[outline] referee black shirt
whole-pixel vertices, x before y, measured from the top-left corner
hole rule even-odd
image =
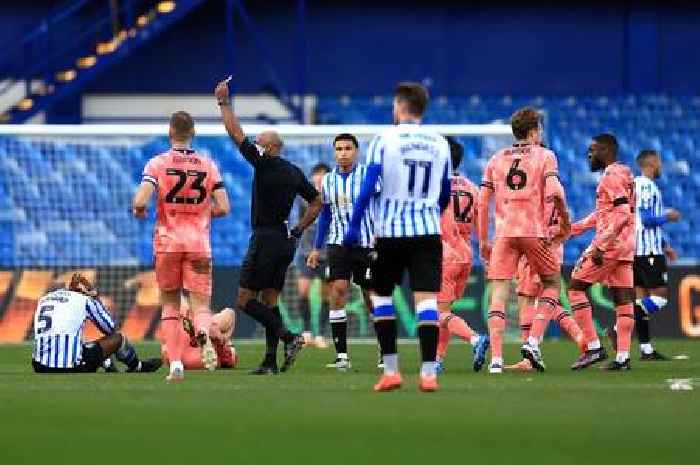
[[[251,226],[253,230],[260,228],[269,228],[279,230],[285,230],[285,223],[288,219],[296,196],[300,196],[308,202],[312,201],[320,194],[308,180],[300,168],[279,156],[271,156],[264,154],[263,149],[252,142],[247,136],[238,148],[243,156],[254,168],[254,173],[251,212]]]

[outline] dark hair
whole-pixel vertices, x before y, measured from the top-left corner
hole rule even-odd
[[[429,99],[428,91],[423,85],[413,82],[399,82],[396,87],[394,95],[399,102],[406,102],[408,112],[418,117],[422,117],[426,110]]]
[[[329,165],[325,163],[321,162],[313,166],[312,171],[312,175],[315,174],[323,172],[323,173],[327,173],[331,171],[331,169]]]
[[[464,149],[462,145],[452,136],[444,136],[449,145],[452,164],[452,167],[455,171],[459,166],[463,158],[464,153]]]
[[[534,107],[525,107],[517,110],[511,117],[511,126],[514,137],[518,140],[526,139],[530,130],[535,129],[539,126],[541,118],[540,114]]]
[[[337,135],[334,139],[333,144],[335,147],[335,143],[339,141],[345,140],[350,141],[354,144],[355,148],[359,148],[359,144],[357,138],[353,135],[349,133],[342,133]]]
[[[646,164],[648,160],[654,157],[659,157],[659,153],[657,151],[650,149],[645,149],[640,152],[636,158],[636,162],[639,167],[641,167]]]
[[[184,139],[191,138],[194,134],[194,121],[191,115],[184,111],[177,111],[171,115],[169,124],[177,138]]]
[[[616,156],[618,152],[618,143],[616,138],[614,135],[607,133],[602,133],[593,137],[593,140],[598,143],[605,146]]]

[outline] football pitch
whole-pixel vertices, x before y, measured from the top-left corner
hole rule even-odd
[[[500,376],[471,372],[471,355],[466,344],[451,345],[439,393],[425,394],[417,392],[417,344],[399,346],[404,383],[402,391],[376,394],[370,390],[377,378],[375,346],[351,345],[353,369],[343,374],[323,367],[333,358],[332,350],[304,349],[292,371],[278,376],[254,377],[246,373],[261,359],[261,344],[238,345],[241,363],[237,370],[213,372],[188,372],[184,384],[165,385],[165,367],[155,374],[34,375],[30,370],[30,345],[0,346],[0,464],[158,464],[384,464],[403,463],[524,464],[664,464],[697,463],[700,419],[700,341],[663,341],[656,345],[667,355],[686,355],[688,359],[665,362],[639,362],[635,351],[631,373],[606,373],[595,368],[575,373],[567,368],[576,355],[572,343],[551,341],[543,346],[548,371],[543,374],[506,373]],[[697,388],[692,391],[670,390],[667,379],[690,378]],[[155,356],[159,349],[154,343],[138,345],[142,356]],[[505,355],[508,362],[517,360],[518,346],[508,344]]]

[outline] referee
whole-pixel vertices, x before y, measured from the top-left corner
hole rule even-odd
[[[655,350],[651,343],[649,327],[651,315],[661,310],[667,303],[667,267],[666,260],[675,261],[676,253],[665,240],[662,227],[666,222],[677,222],[680,218],[680,213],[674,209],[664,209],[661,193],[653,180],[660,177],[662,170],[661,156],[654,150],[642,150],[636,159],[642,175],[635,178],[636,214],[636,252],[634,260],[634,280],[636,297],[635,318],[641,353],[640,361],[661,361],[667,358]]]
[[[275,131],[263,132],[253,141],[245,135],[231,108],[228,85],[230,78],[219,83],[215,90],[225,128],[243,156],[252,166],[254,171],[251,217],[252,233],[247,253],[242,265],[236,307],[246,313],[264,326],[266,330],[266,353],[262,364],[250,374],[274,374],[278,372],[276,359],[278,342],[281,338],[285,345],[284,363],[280,371],[289,369],[303,345],[303,337],[289,331],[283,324],[277,304],[279,294],[284,285],[286,271],[294,256],[297,241],[308,226],[316,220],[322,206],[319,194],[298,167],[281,157],[283,142]],[[288,230],[287,221],[297,194],[310,204],[294,229]]]

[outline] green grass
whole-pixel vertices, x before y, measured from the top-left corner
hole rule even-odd
[[[354,372],[340,373],[322,368],[332,357],[331,350],[305,349],[292,372],[274,377],[251,377],[245,373],[260,359],[261,345],[239,345],[243,365],[234,371],[187,373],[186,381],[178,385],[164,384],[165,369],[154,375],[35,375],[30,371],[30,346],[0,346],[0,455],[2,464],[120,463],[197,464],[380,464],[403,463],[440,464],[649,464],[696,463],[698,455],[697,429],[700,422],[700,341],[660,341],[659,348],[670,355],[687,353],[689,360],[660,363],[635,363],[629,373],[605,373],[595,369],[573,374],[567,367],[575,355],[572,344],[552,342],[543,347],[549,371],[543,374],[476,374],[466,367],[472,361],[466,345],[453,344],[438,394],[420,394],[416,388],[417,352],[415,344],[400,346],[405,387],[397,392],[377,394],[370,391],[377,377],[373,345],[351,346]],[[696,390],[691,392],[670,391],[667,378],[695,378]],[[155,356],[159,348],[151,344],[139,346],[142,356]],[[515,361],[518,348],[512,344],[506,347],[506,360]]]

